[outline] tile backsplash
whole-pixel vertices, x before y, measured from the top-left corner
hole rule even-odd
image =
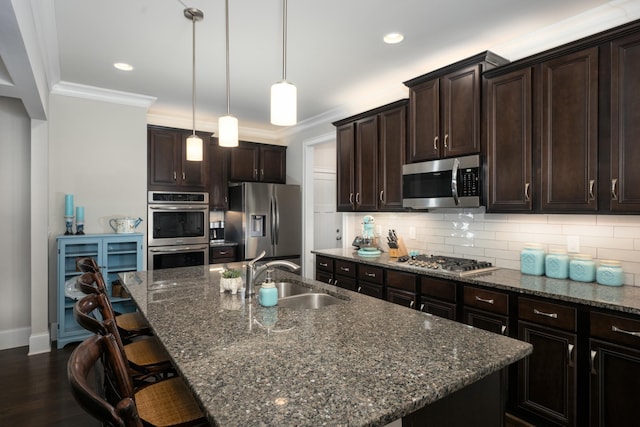
[[[488,261],[501,268],[520,269],[520,252],[525,244],[531,242],[541,243],[547,249],[566,249],[569,241],[579,246],[578,252],[592,255],[595,260],[610,259],[621,261],[625,276],[625,284],[640,286],[640,215],[592,215],[490,214],[481,209],[441,210],[433,212],[395,213],[373,213],[377,232],[381,234],[381,247],[386,250],[386,236],[389,229],[393,229],[404,241],[407,249],[417,249],[420,253],[448,255]],[[350,244],[355,235],[361,234],[363,213],[346,213],[344,235],[350,238],[345,244]]]

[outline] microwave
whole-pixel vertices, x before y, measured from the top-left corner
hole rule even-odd
[[[452,208],[458,207],[465,208],[473,208],[480,207],[481,199],[481,166],[479,154],[461,157],[443,159],[403,165],[403,207],[415,209]]]

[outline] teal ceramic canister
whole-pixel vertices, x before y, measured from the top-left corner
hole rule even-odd
[[[570,261],[569,274],[570,280],[585,282],[594,282],[596,273],[595,263],[593,260],[591,255],[585,254],[575,254]]]
[[[612,286],[619,286],[623,285],[624,281],[624,274],[623,270],[619,261],[609,260],[601,260],[596,273],[596,280],[598,284]]]
[[[569,276],[569,257],[565,250],[551,249],[545,258],[545,274],[547,277],[561,279],[567,279]]]
[[[529,243],[521,250],[521,272],[524,274],[542,276],[545,272],[545,253],[542,245],[534,243]]]
[[[273,282],[264,282],[261,286],[259,292],[259,300],[261,305],[265,307],[270,307],[276,305],[278,300],[278,295],[277,290]]]

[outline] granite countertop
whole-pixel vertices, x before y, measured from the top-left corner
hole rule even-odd
[[[640,315],[640,287],[627,285],[615,287],[567,280],[548,278],[544,276],[536,276],[526,275],[517,270],[499,268],[493,271],[460,277],[447,272],[416,267],[400,262],[384,253],[378,257],[360,257],[353,248],[338,248],[340,249],[315,250],[311,253],[387,268],[391,268],[408,272],[453,280],[516,292],[523,294],[537,296],[599,308],[607,309],[631,314]]]
[[[316,310],[295,310],[278,307],[261,307],[256,300],[219,292],[220,265],[121,273],[120,277],[141,311],[171,355],[176,365],[207,411],[212,423],[219,425],[381,426],[409,414],[530,354],[533,346],[526,343],[319,282],[276,269],[276,280],[286,279],[341,298],[343,302]]]

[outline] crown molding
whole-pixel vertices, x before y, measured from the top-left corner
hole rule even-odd
[[[147,109],[156,101],[156,97],[149,96],[125,92],[107,89],[70,82],[60,81],[52,87],[52,94],[93,100],[143,108]]]

